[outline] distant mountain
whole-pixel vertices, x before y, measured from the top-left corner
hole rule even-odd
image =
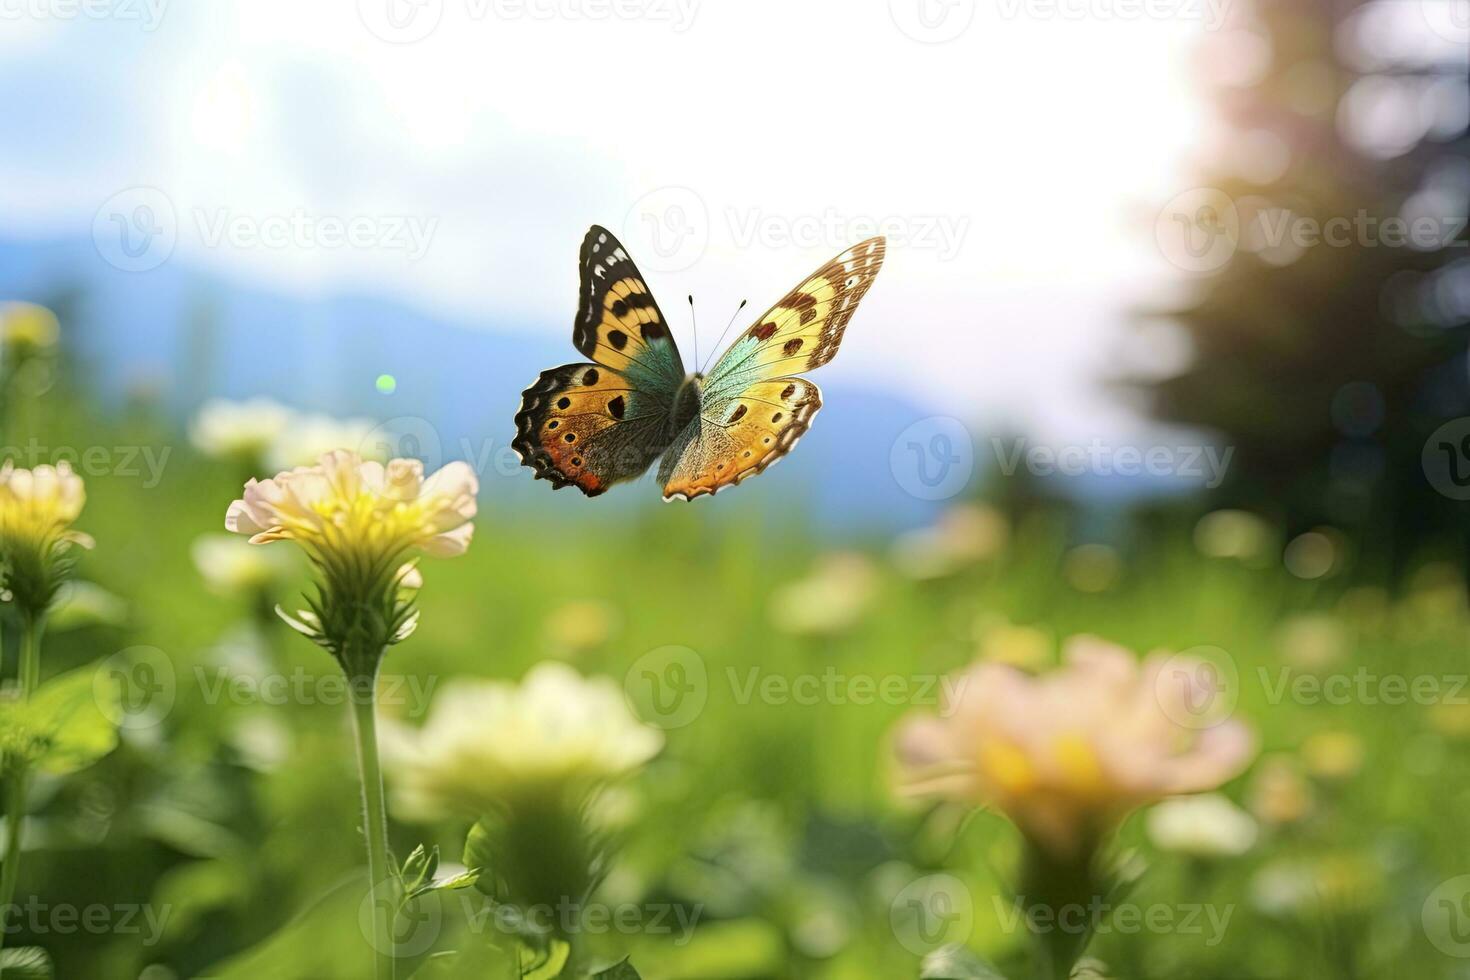
[[[648,478],[588,502],[572,489],[555,492],[506,459],[520,392],[545,368],[577,358],[570,342],[571,306],[564,324],[473,322],[442,317],[389,298],[358,294],[295,297],[224,279],[173,260],[145,273],[128,273],[101,262],[90,241],[0,241],[0,299],[28,299],[58,309],[72,351],[105,402],[116,403],[130,390],[151,389],[181,425],[206,397],[269,396],[302,409],[387,420],[423,445],[437,437],[442,458],[468,458],[482,469],[482,506],[525,505],[554,509],[577,521],[633,506],[658,504],[658,494]],[[840,362],[823,372],[824,409],[796,451],[772,471],[722,496],[717,507],[781,527],[811,522],[828,531],[890,530],[926,522],[938,505],[919,499],[900,486],[889,464],[894,441],[907,427],[933,413],[898,396],[842,383]],[[375,378],[391,373],[398,384],[390,396],[376,391]],[[707,510],[711,503],[699,500],[690,507]]]

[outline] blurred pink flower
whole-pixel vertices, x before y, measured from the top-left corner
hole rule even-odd
[[[908,794],[994,807],[1008,816],[1035,844],[1056,855],[1069,856],[1088,850],[1133,809],[1166,797],[1214,789],[1241,772],[1255,753],[1255,738],[1245,723],[1228,719],[1206,726],[1190,726],[1184,706],[1191,693],[1176,680],[1204,675],[1181,667],[1180,659],[1156,652],[1140,663],[1129,651],[1093,637],[1076,637],[1066,644],[1063,667],[1038,677],[1001,663],[978,663],[961,675],[940,715],[910,718],[896,737],[901,789]],[[1170,664],[1169,683],[1160,682],[1165,663]]]

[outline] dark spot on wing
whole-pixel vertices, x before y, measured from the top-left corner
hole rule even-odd
[[[571,402],[568,397],[564,396],[557,401],[557,407],[564,410],[570,407]]]
[[[621,319],[625,317],[629,310],[628,304],[624,301],[620,299],[614,301],[611,307],[611,311],[615,318]]]
[[[608,402],[608,411],[615,419],[622,420],[625,414],[626,402],[623,395],[619,395]]]
[[[628,335],[620,330],[613,330],[608,333],[607,338],[609,342],[616,350],[621,351],[625,348],[628,342]]]
[[[661,339],[666,336],[666,331],[662,324],[658,323],[646,323],[641,326],[641,334],[644,339],[650,341]]]
[[[596,384],[599,378],[599,372],[595,369],[589,369],[584,374],[582,378],[582,385],[589,386]]]
[[[772,423],[778,423],[783,417],[783,413],[779,412],[773,413],[772,420],[771,418]]]
[[[750,335],[760,341],[764,341],[770,338],[777,330],[777,324],[769,322],[751,328]]]
[[[777,305],[782,308],[800,311],[800,322],[804,325],[815,319],[817,315],[815,296],[797,291],[793,291]]]
[[[780,397],[784,400],[791,398],[794,393],[795,393],[796,387],[794,383],[787,385],[783,390]]]
[[[747,406],[743,404],[740,404],[731,415],[729,419],[729,424],[733,424],[743,418],[747,412]]]
[[[803,340],[799,338],[795,338],[786,342],[783,346],[783,351],[786,356],[790,356],[796,354],[801,348],[803,344]]]

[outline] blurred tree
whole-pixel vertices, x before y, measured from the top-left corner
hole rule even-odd
[[[1470,314],[1470,251],[1464,226],[1470,190],[1469,90],[1462,0],[1360,3],[1355,0],[1253,0],[1228,28],[1209,36],[1198,61],[1214,94],[1224,129],[1199,182],[1216,190],[1180,196],[1180,215],[1165,214],[1159,221],[1190,221],[1198,243],[1229,234],[1224,253],[1169,255],[1194,274],[1182,305],[1143,312],[1146,322],[1171,321],[1188,335],[1193,355],[1187,368],[1168,378],[1129,377],[1158,418],[1215,432],[1236,450],[1229,478],[1214,502],[1275,510],[1293,531],[1324,522],[1365,531],[1365,545],[1400,564],[1432,534],[1470,526],[1465,504],[1435,490],[1420,463],[1428,439],[1445,421],[1470,414],[1466,351]],[[1420,233],[1402,242],[1400,225]],[[1162,223],[1157,232],[1168,256]]]

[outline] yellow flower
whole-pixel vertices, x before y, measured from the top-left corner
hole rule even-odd
[[[84,483],[65,462],[20,470],[7,461],[0,469],[0,546],[7,563],[7,584],[19,606],[29,614],[38,614],[49,606],[69,571],[66,553],[72,545],[89,548],[93,539],[70,528],[85,504]]]
[[[478,482],[469,464],[455,461],[425,479],[421,461],[395,458],[386,465],[364,460],[354,452],[339,450],[323,454],[316,466],[292,469],[265,481],[249,480],[242,498],[231,503],[226,516],[226,529],[249,536],[252,545],[291,539],[316,560],[388,560],[415,549],[440,558],[464,553],[472,537]]]
[[[1213,789],[1242,771],[1254,753],[1254,736],[1243,723],[1229,719],[1200,729],[1178,723],[1181,712],[1169,710],[1174,686],[1159,682],[1166,662],[1178,669],[1180,661],[1155,653],[1141,664],[1130,652],[1094,638],[1078,637],[1067,644],[1064,667],[1037,678],[998,662],[979,662],[959,678],[941,715],[916,718],[902,726],[897,742],[902,787],[907,793],[995,807],[1011,818],[1029,839],[1051,853],[1071,858],[1093,846],[1131,810],[1164,797]],[[1195,671],[1170,670],[1170,676],[1195,676]]]
[[[424,726],[417,730],[391,723],[383,731],[384,752],[400,812],[430,819],[452,814],[482,816],[527,799],[539,799],[568,790],[586,790],[634,771],[655,756],[664,744],[661,732],[640,722],[629,710],[621,687],[609,678],[582,678],[571,666],[547,661],[532,669],[520,685],[499,681],[456,681],[440,693]]]
[[[1309,772],[1320,779],[1331,781],[1346,780],[1357,774],[1362,766],[1365,751],[1362,740],[1352,732],[1338,730],[1319,732],[1308,737],[1303,743],[1301,749],[1302,758]]]
[[[44,307],[35,304],[22,302],[0,303],[0,335],[6,347],[28,351],[50,348],[56,344],[60,334],[59,323],[54,313]]]
[[[548,644],[556,653],[574,657],[596,649],[606,643],[616,630],[619,620],[617,608],[608,602],[597,600],[572,600],[559,605],[548,614],[545,625],[545,634]]]

